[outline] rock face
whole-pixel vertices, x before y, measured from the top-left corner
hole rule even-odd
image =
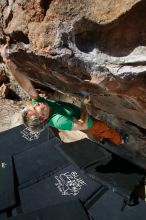
[[[21,114],[20,110],[21,111],[23,105],[24,107],[25,103],[19,103],[12,100],[4,99],[0,99],[0,120],[1,118],[0,127],[0,132],[4,131],[17,126],[21,124],[22,124]]]
[[[34,81],[53,89],[69,95],[78,99],[85,95],[91,95],[91,102],[89,106],[89,111],[93,116],[106,122],[111,126],[128,133],[132,136],[130,148],[134,153],[139,153],[146,156],[145,136],[146,122],[146,29],[146,1],[142,0],[108,0],[104,1],[100,0],[22,0],[1,0],[0,5],[1,25],[0,30],[2,42],[6,33],[11,36],[11,47],[10,54],[13,60],[21,71]]]

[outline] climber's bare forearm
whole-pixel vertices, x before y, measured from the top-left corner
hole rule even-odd
[[[88,128],[88,114],[86,105],[83,103],[82,102],[81,110],[81,114],[79,119],[75,119],[74,117],[74,121],[73,128],[72,130],[87,130]]]
[[[12,61],[10,55],[9,57],[8,45],[9,47],[10,37],[6,37],[6,44],[4,45],[0,45],[0,54],[3,59],[3,60],[16,80],[23,90],[32,98],[36,98],[38,97],[38,93],[37,92],[33,86],[30,79],[22,72],[18,69],[14,62]]]
[[[81,119],[78,120],[74,118],[74,122],[72,130],[87,130],[88,128],[88,124],[87,123],[80,120]]]
[[[11,61],[7,62],[7,65],[12,74],[18,83],[25,92],[32,98],[38,98],[38,96],[39,96],[37,92],[33,86],[31,81],[25,74],[20,71],[19,70],[15,64]]]
[[[87,107],[83,102],[81,108],[81,112],[80,119],[79,120],[83,123],[87,124],[88,120],[88,116]]]
[[[0,54],[3,59],[3,60],[16,80],[21,87],[31,98],[36,98],[38,97],[38,93],[37,92],[33,86],[30,79],[22,72],[18,69],[14,62],[12,61],[10,55],[9,57],[8,45],[9,47],[10,38],[8,37],[6,37],[6,44],[4,45],[0,45]]]

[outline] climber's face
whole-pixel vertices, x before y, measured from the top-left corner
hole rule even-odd
[[[27,113],[28,116],[30,116],[34,115],[39,116],[42,122],[48,119],[48,118],[50,114],[50,107],[46,104],[48,103],[39,102],[41,103],[38,103],[30,107]]]

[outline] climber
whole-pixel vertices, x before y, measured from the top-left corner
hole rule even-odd
[[[23,111],[22,115],[24,124],[28,127],[33,131],[40,131],[44,129],[47,125],[54,127],[60,130],[80,130],[82,131],[91,137],[97,140],[107,139],[118,145],[122,143],[122,139],[118,132],[117,132],[113,129],[108,127],[105,123],[98,120],[94,119],[88,114],[86,105],[87,107],[88,98],[85,98],[83,102],[82,103],[81,109],[74,105],[69,103],[59,101],[51,100],[46,99],[38,96],[36,99],[32,99],[32,105],[25,108]]]
[[[108,127],[105,123],[98,120],[94,119],[88,114],[87,109],[87,104],[89,101],[88,97],[84,99],[81,106],[81,109],[76,106],[72,104],[58,101],[45,99],[39,96],[37,92],[33,86],[30,80],[22,73],[20,71],[16,66],[9,56],[7,48],[8,49],[9,40],[7,37],[7,44],[1,46],[0,50],[3,60],[6,64],[12,73],[19,84],[32,99],[32,105],[24,109],[22,115],[23,120],[24,124],[28,127],[34,132],[43,130],[47,125],[54,127],[61,130],[80,130],[82,131],[91,137],[97,140],[107,139],[118,145],[122,143],[122,139],[118,132],[113,129]]]

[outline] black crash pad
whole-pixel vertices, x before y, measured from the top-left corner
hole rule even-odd
[[[0,158],[0,211],[1,211],[10,207],[14,206],[16,202],[15,197],[14,181],[13,168],[12,158],[10,157],[2,157],[4,158]]]
[[[60,203],[67,202],[71,200],[74,200],[79,199],[83,202],[85,202],[101,185],[97,183],[90,178],[81,173],[79,169],[72,165],[69,165],[69,166],[63,169],[58,172],[54,172],[51,176],[40,181],[28,187],[19,190],[20,199],[22,211],[26,213],[27,212],[33,211],[42,208],[46,207],[48,205],[54,205]]]
[[[0,155],[3,156],[14,155],[27,149],[31,147],[34,147],[38,145],[43,142],[45,142],[54,137],[54,135],[51,129],[46,129],[42,132],[39,134],[37,134],[31,135],[27,128],[23,125],[21,125],[6,131],[0,133]]]
[[[86,204],[85,205],[86,208],[89,214],[92,218],[90,219],[95,220],[105,220],[109,219],[116,220],[145,220],[146,216],[146,203],[140,199],[139,200],[139,204],[135,206],[125,206],[124,210],[123,208],[124,202],[123,197],[118,194],[113,192],[110,190],[109,190],[103,194],[99,197],[96,197],[97,199],[94,198],[94,201],[91,200],[90,203]],[[90,204],[91,202],[91,206]]]
[[[7,220],[7,213],[6,212],[2,212],[1,214],[0,212],[0,220]]]
[[[126,197],[130,197],[131,194],[134,190],[144,178],[144,171],[138,167],[127,161],[113,154],[112,157],[111,161],[104,165],[97,165],[90,167],[88,167],[85,171],[85,173],[94,179],[101,182],[104,186],[105,185],[113,190],[113,191],[118,193]]]
[[[26,214],[22,214],[15,217],[9,218],[9,220],[27,220],[49,220],[87,220],[89,219],[81,203],[77,200],[75,201],[71,201],[69,202],[47,207],[42,209],[40,209],[34,212]]]
[[[103,149],[100,147],[98,147],[97,143],[93,142],[88,139],[81,139],[81,140],[69,143],[63,143],[60,145],[56,146],[70,161],[77,165],[80,169],[84,169],[87,167],[89,167],[95,164],[103,165],[108,163],[111,159],[111,153],[110,153],[104,149]]]
[[[64,155],[73,162],[89,176],[94,179],[94,180],[99,181],[106,186],[113,189],[115,191],[116,191],[124,196],[130,196],[130,195],[134,189],[140,182],[144,177],[144,171],[126,160],[123,159],[115,155],[110,153],[104,149],[101,148],[101,146],[87,139],[82,139],[82,140],[70,143],[63,143],[57,147],[63,154]]]
[[[58,172],[56,171],[62,169],[65,167],[69,165],[69,161],[64,157],[60,153],[56,148],[54,148],[55,145],[60,143],[59,139],[57,138],[52,138],[50,141],[41,143],[37,146],[24,151],[24,152],[18,154],[14,156],[14,162],[19,185],[33,183],[43,178],[43,180],[45,176],[51,175],[51,173]]]

